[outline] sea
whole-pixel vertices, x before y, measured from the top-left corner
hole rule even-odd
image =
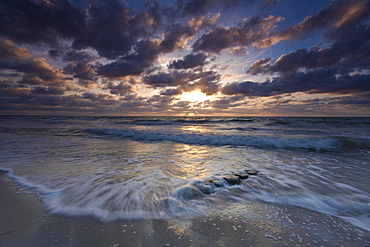
[[[22,189],[19,193],[36,193],[43,202],[46,209],[51,213],[73,216],[91,216],[107,222],[119,219],[154,219],[191,218],[221,211],[236,203],[245,204],[258,203],[291,207],[297,207],[342,219],[356,227],[370,231],[370,118],[302,117],[54,117],[32,116],[0,116],[0,169],[7,172]]]

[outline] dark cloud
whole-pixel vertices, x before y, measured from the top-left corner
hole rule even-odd
[[[77,84],[81,86],[88,89],[93,89],[98,88],[99,85],[98,82],[91,80],[84,79],[80,78],[79,80],[78,78]]]
[[[110,93],[122,96],[127,94],[131,92],[132,92],[132,87],[131,85],[127,83],[121,82],[117,84],[112,83],[114,82],[109,82],[107,86],[108,89],[110,89]]]
[[[209,102],[208,105],[213,108],[218,109],[227,109],[239,106],[244,104],[241,102],[245,97],[246,96],[238,95],[233,95],[235,96],[227,97],[223,97],[217,100]]]
[[[48,51],[49,56],[50,56],[55,59],[62,55],[62,52],[60,50],[56,49],[52,49]]]
[[[128,54],[139,39],[144,38],[151,34],[157,27],[159,24],[158,15],[153,14],[153,12],[148,12],[135,14],[124,6],[122,1],[116,0],[111,0],[107,1],[99,1],[92,3],[86,16],[87,22],[87,26],[80,34],[75,36],[73,47],[79,49],[90,47],[94,48],[100,55],[113,60],[119,56],[124,56]]]
[[[175,3],[150,1],[145,4],[135,2],[130,9],[130,2],[119,0],[95,1],[43,0],[2,0],[0,6],[0,109],[8,111],[44,111],[105,113],[107,110],[121,114],[143,112],[178,114],[189,110],[189,102],[176,101],[178,94],[199,90],[208,95],[217,95],[218,100],[191,104],[202,113],[228,112],[239,113],[243,107],[263,107],[274,112],[278,104],[286,111],[293,109],[292,105],[307,104],[313,112],[316,108],[327,110],[323,105],[363,108],[370,98],[369,80],[370,52],[369,2],[364,0],[336,0],[317,13],[306,17],[299,23],[284,29],[275,29],[276,24],[285,18],[267,14],[280,0],[267,0],[260,2],[253,0],[180,0]],[[267,58],[254,61],[247,71],[250,75],[272,76],[271,80],[263,79],[261,83],[248,81],[220,84],[221,80],[243,75],[221,75],[227,67],[230,74],[241,68],[245,62],[243,55],[249,60],[260,50],[250,48],[267,48],[281,41],[307,37],[312,34],[311,47],[303,46],[274,60]],[[308,94],[330,94],[327,99],[317,99],[310,101],[294,100],[286,95],[297,92]],[[263,15],[253,15],[240,21],[240,15],[246,6],[262,10]],[[155,96],[145,97],[135,94],[136,89],[159,91]],[[226,49],[225,56],[240,56],[233,60],[220,58],[216,55]],[[314,46],[315,35],[320,36],[322,44]],[[189,54],[179,59],[173,58],[185,52]],[[272,56],[276,57],[278,51],[268,52]],[[293,25],[288,19],[283,25]],[[265,98],[252,100],[259,97],[268,97],[268,103]],[[206,71],[204,67],[209,64],[210,69]],[[293,47],[300,47],[295,42]],[[321,33],[313,33],[319,29]]]
[[[367,97],[366,99],[351,97],[346,96],[348,97],[336,97],[332,98],[326,102],[325,103],[329,105],[345,104],[354,105],[362,105],[366,106],[370,105],[370,97]]]
[[[77,82],[80,86],[82,86],[86,88],[93,89],[98,87],[98,84],[96,80],[97,79],[96,74],[97,76],[95,65],[94,67],[93,63],[83,61],[86,59],[81,59],[82,61],[73,61],[69,62],[67,66],[64,69],[64,73],[67,73],[78,79]]]
[[[185,69],[194,68],[200,66],[202,66],[206,64],[207,55],[203,53],[194,53],[196,54],[192,54],[186,55],[183,59],[175,60],[171,61],[168,67],[174,69]]]
[[[93,93],[85,93],[81,96],[85,99],[87,99],[94,102],[105,102],[102,104],[108,104],[108,106],[113,99],[114,102],[114,98],[110,95],[101,93],[97,94]]]
[[[8,98],[19,95],[28,93],[30,91],[29,88],[28,88],[24,86],[20,86],[15,83],[15,81],[11,80],[7,79],[9,80],[0,80],[0,96],[7,98]]]
[[[275,35],[265,39],[258,45],[262,48],[271,46],[283,40],[288,40],[306,35],[316,29],[320,28],[329,27],[333,30],[334,34],[338,31],[344,32],[360,21],[369,16],[370,9],[368,1],[364,0],[337,0],[332,2],[329,6],[315,14],[307,17],[301,22],[298,24],[289,28],[281,30]]]
[[[23,72],[24,74],[22,81],[22,83],[31,85],[52,84],[60,84],[64,76],[60,70],[52,68],[52,66],[43,58],[31,58],[33,59],[13,60],[4,60],[0,61],[0,69],[10,69],[15,70],[19,72]]]
[[[217,20],[221,14],[216,14],[211,17],[204,16],[196,17],[190,20],[186,23],[179,23],[171,24],[164,34],[164,36],[159,46],[160,52],[165,53],[173,52],[175,50],[184,48],[187,43],[191,39],[196,35],[199,30],[212,26]]]
[[[217,73],[213,71],[202,71],[190,77],[190,79],[194,78],[196,81],[190,85],[183,85],[184,91],[193,91],[197,89],[201,89],[201,92],[205,93],[208,95],[212,95],[217,93],[219,89],[218,81],[220,80],[220,75]]]
[[[30,58],[32,56],[28,51],[26,48],[20,47],[15,46],[14,43],[9,40],[5,38],[0,38],[0,60],[4,60],[13,59],[18,60]]]
[[[184,92],[193,91],[199,89],[204,93],[209,95],[214,94],[219,90],[218,82],[221,76],[215,72],[211,71],[203,71],[199,72],[191,71],[178,71],[176,70],[169,73],[163,72],[147,76],[143,78],[143,82],[150,86],[155,88],[160,87],[174,87],[179,86],[177,90],[186,91]],[[175,91],[170,90],[168,91],[164,91],[166,95],[170,95]]]
[[[143,66],[143,64],[138,64],[122,61],[117,61],[112,63],[102,66],[98,68],[98,72],[99,74],[109,78],[118,78],[130,75],[138,75],[144,72],[146,66]],[[142,66],[137,66],[137,65],[141,65]]]
[[[161,92],[161,95],[173,96],[182,94],[183,92],[183,90],[179,87],[178,87],[174,89],[169,88],[171,89],[167,89]]]
[[[23,0],[16,1],[8,0],[4,0],[0,4],[3,13],[0,17],[0,34],[7,36],[17,42],[31,44],[45,43],[52,47],[60,47],[62,39],[72,39],[73,43],[73,48],[82,49],[91,47],[97,51],[99,55],[107,58],[114,59],[120,56],[127,55],[138,40],[153,35],[160,22],[159,15],[154,4],[148,5],[147,11],[135,14],[124,6],[122,1],[118,0],[100,1],[93,1],[85,11],[73,5],[70,1],[64,0],[37,1]],[[58,50],[54,49],[48,53],[52,56],[58,56]]]
[[[82,51],[71,50],[64,53],[63,54],[63,60],[68,61],[89,62],[92,62],[97,59],[98,59],[98,57]],[[49,52],[50,54],[50,51]]]
[[[64,0],[37,1],[21,0],[14,1],[12,0],[4,0],[0,2],[0,6],[2,14],[0,16],[0,34],[7,36],[17,42],[30,44],[45,43],[53,47],[58,46],[60,38],[73,38],[83,30],[86,28],[86,19],[83,11],[73,6],[70,1]]]
[[[74,77],[83,79],[88,80],[93,80],[96,74],[95,69],[92,63],[84,62],[69,62],[67,66],[64,69],[65,72],[73,75]]]
[[[370,91],[370,84],[368,83],[370,76],[368,75],[352,75],[347,74],[339,76],[336,70],[332,69],[327,70],[319,69],[306,72],[299,72],[291,73],[260,83],[247,81],[239,83],[229,83],[222,88],[222,92],[227,95],[263,96],[273,96],[287,93],[302,92],[311,94],[316,93],[341,94],[359,94]]]
[[[179,9],[183,10],[184,14],[197,14],[204,11],[204,9],[208,3],[210,1],[206,0],[190,0],[190,1],[184,4],[178,5]]]
[[[171,104],[173,99],[172,97],[165,95],[153,95],[153,96],[147,99],[147,101],[149,104],[153,104],[154,102],[157,106],[159,105],[163,106],[167,106]]]
[[[289,54],[285,54],[278,58],[274,64],[267,64],[271,60],[270,58],[258,60],[251,65],[247,72],[254,75],[260,73],[271,73],[275,72],[284,73],[296,70],[300,68],[308,68],[310,69],[322,67],[328,67],[339,61],[343,55],[343,53],[335,52],[332,48],[324,49],[316,48],[316,47],[309,50],[305,49],[300,49],[294,52],[290,52]]]
[[[65,93],[66,89],[63,87],[35,87],[34,89],[33,87],[32,93],[35,94],[53,95],[63,95]]]
[[[241,94],[251,96],[266,96],[277,95],[296,92],[336,94],[341,95],[362,95],[370,91],[369,77],[368,73],[361,73],[361,71],[368,69],[370,65],[370,27],[362,22],[364,15],[369,13],[368,4],[362,1],[335,1],[328,7],[315,15],[308,17],[295,28],[291,28],[283,32],[294,34],[290,37],[295,37],[293,30],[302,30],[296,33],[303,33],[317,27],[328,25],[333,25],[327,32],[327,36],[332,42],[327,48],[313,47],[310,49],[299,49],[279,57],[274,63],[270,64],[271,58],[258,60],[251,65],[247,72],[253,75],[278,73],[276,78],[260,83],[251,82],[233,83],[226,85],[223,89],[224,94]]]
[[[4,104],[14,104],[27,103],[30,99],[35,97],[32,95],[63,95],[66,91],[66,83],[64,80],[64,75],[59,69],[55,69],[43,58],[33,58],[26,48],[18,47],[16,46],[9,40],[2,38],[0,41],[0,70],[7,70],[16,71],[16,73],[7,73],[6,75],[9,79],[5,80],[1,80],[0,89],[1,87],[1,95],[3,98]],[[23,103],[22,100],[26,100]]]
[[[220,8],[224,10],[233,7],[240,5],[243,1],[241,0],[188,0],[190,1],[180,2],[178,5],[178,11],[183,13],[183,15],[196,15],[200,14],[205,13],[211,9]],[[248,1],[244,0],[244,2],[250,2],[252,1]]]
[[[306,68],[310,69],[334,67],[341,70],[346,69],[366,69],[370,64],[370,27],[362,24],[358,24],[345,32],[337,32],[337,35],[333,37],[333,42],[330,48],[321,49],[323,48],[314,47],[309,50],[305,49],[300,49],[296,51],[285,54],[280,57],[272,64],[267,63],[272,59],[262,59],[255,62],[251,65],[247,72],[254,75],[260,73],[271,73],[275,72],[284,73],[297,70],[301,68]]]
[[[266,69],[265,69],[267,64],[271,61],[271,58],[267,58],[265,59],[261,59],[253,63],[252,63],[247,72],[248,73],[254,75],[258,74],[259,73],[265,73]]]
[[[270,16],[266,18],[262,18],[259,16],[253,16],[238,24],[237,26],[229,28],[230,27],[219,27],[212,30],[208,33],[203,35],[196,41],[192,47],[194,51],[204,51],[214,53],[218,53],[222,50],[228,48],[238,46],[248,46],[260,41],[265,38],[270,34],[270,29],[274,26],[276,22],[282,20],[282,17]]]
[[[157,58],[159,54],[158,45],[156,42],[148,40],[142,40],[135,45],[135,52],[127,55],[118,59],[114,62],[98,67],[98,72],[99,74],[109,78],[117,78],[132,75],[139,75],[145,71],[146,69],[150,67]]]
[[[155,88],[158,87],[171,87],[180,85],[185,84],[189,82],[189,75],[187,72],[183,72],[173,71],[174,72],[170,73],[163,72],[151,75],[148,76],[143,78],[143,81],[148,85]]]
[[[2,38],[0,41],[0,70],[13,70],[21,74],[15,74],[15,76],[23,76],[21,83],[24,84],[34,85],[51,84],[62,84],[62,80],[64,77],[60,70],[54,68],[47,62],[45,58],[31,58],[31,54],[24,48],[15,46],[12,42],[6,39]]]
[[[204,13],[211,10],[220,10],[220,9],[224,11],[230,8],[247,8],[257,1],[253,0],[190,0],[188,1],[178,1],[177,12],[183,13],[183,15],[196,15]],[[270,5],[278,3],[281,0],[265,0],[265,5]]]

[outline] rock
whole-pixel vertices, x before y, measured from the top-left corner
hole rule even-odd
[[[213,189],[211,185],[210,184],[206,184],[202,182],[198,181],[196,183],[195,181],[192,185],[204,194],[207,194],[208,195],[213,193]]]
[[[176,231],[176,226],[170,226],[166,229],[172,231]]]
[[[221,179],[215,178],[209,179],[205,181],[198,181],[194,182],[189,186],[185,186],[177,190],[172,196],[176,198],[182,200],[186,200],[199,199],[205,196],[205,195],[209,195],[215,193],[216,187],[221,188],[230,185],[230,186],[235,185],[241,184],[241,181],[248,178],[251,175],[257,175],[258,171],[250,169],[245,170],[240,172],[237,172],[232,175],[226,175]],[[169,200],[164,200],[166,201],[162,202],[169,206],[175,203]]]
[[[247,169],[243,171],[247,172],[249,175],[257,175],[258,173],[258,171],[250,169]]]
[[[234,175],[240,178],[241,179],[246,179],[250,176],[249,175],[248,173],[235,173]]]
[[[241,179],[237,176],[231,175],[225,175],[227,176],[223,177],[224,181],[225,179],[229,185],[236,185],[241,183]]]
[[[192,186],[186,186],[177,190],[173,195],[175,198],[185,200],[199,199],[203,197],[205,195],[202,193],[196,188]]]
[[[225,187],[225,185],[223,181],[219,179],[210,179],[207,181],[216,187]]]

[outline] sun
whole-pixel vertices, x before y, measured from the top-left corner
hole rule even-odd
[[[203,93],[199,90],[195,91],[189,92],[183,92],[181,96],[180,101],[198,102],[202,102],[207,100],[210,97]]]

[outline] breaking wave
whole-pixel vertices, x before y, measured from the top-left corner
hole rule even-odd
[[[311,137],[285,137],[262,135],[220,135],[208,134],[186,133],[171,133],[148,131],[127,130],[109,129],[90,129],[88,131],[95,135],[102,136],[106,136],[118,138],[125,138],[137,141],[171,141],[180,143],[201,145],[224,146],[247,146],[261,148],[295,149],[304,149],[316,151],[330,151],[353,150],[370,150],[370,139],[357,139],[345,137],[329,137],[325,138]]]

